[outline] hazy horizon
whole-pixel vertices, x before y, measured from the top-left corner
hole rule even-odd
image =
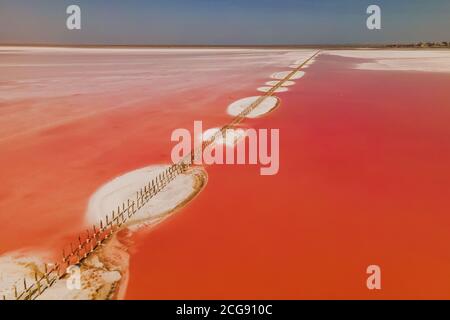
[[[358,45],[450,41],[450,20],[450,2],[446,0],[437,0],[426,2],[418,0],[379,1],[359,0],[343,0],[338,2],[330,0],[317,1],[307,0],[288,0],[278,3],[267,0],[215,0],[154,0],[150,1],[134,0],[124,2],[117,0],[72,1],[64,0],[41,0],[31,4],[25,0],[0,0],[0,44],[17,45],[82,45],[177,46],[281,46],[310,45]],[[82,12],[82,29],[76,31],[66,29],[66,7],[72,4],[80,5]],[[382,10],[382,29],[374,31],[366,29],[366,9],[371,4],[378,4]]]

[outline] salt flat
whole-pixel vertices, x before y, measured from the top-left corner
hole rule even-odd
[[[355,68],[363,70],[375,70],[408,71],[433,72],[450,72],[450,50],[381,50],[375,49],[367,50],[343,50],[325,51],[324,54],[335,55],[351,58],[363,59],[367,61],[357,63]]]

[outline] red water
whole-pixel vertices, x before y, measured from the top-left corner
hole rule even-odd
[[[450,253],[447,249],[450,238],[449,194],[450,178],[450,140],[449,75],[357,71],[349,69],[351,60],[322,55],[290,92],[279,95],[283,103],[277,111],[259,120],[250,120],[246,123],[255,128],[280,128],[280,173],[275,176],[260,176],[257,166],[208,166],[209,181],[205,190],[181,212],[149,233],[136,237],[137,248],[131,259],[131,274],[127,299],[162,298],[185,299],[342,298],[450,298]],[[369,291],[366,286],[366,267],[372,264],[380,265],[382,273],[382,291]]]
[[[322,55],[289,92],[279,94],[282,105],[267,117],[246,121],[245,125],[255,128],[280,128],[280,173],[274,176],[260,176],[258,166],[208,166],[209,181],[202,193],[178,213],[149,232],[142,232],[135,236],[136,246],[132,249],[128,299],[207,298],[450,298],[450,254],[446,248],[450,238],[449,196],[450,172],[448,165],[450,159],[449,94],[450,76],[445,74],[351,70],[352,60]],[[0,142],[0,216],[3,222],[0,243],[0,253],[31,247],[54,250],[68,244],[84,226],[84,211],[90,195],[105,182],[122,173],[151,164],[166,163],[170,160],[170,134],[174,128],[192,128],[193,120],[203,120],[205,128],[222,125],[231,119],[225,113],[226,106],[234,100],[256,94],[255,89],[268,79],[271,72],[285,70],[286,63],[219,66],[225,69],[189,75],[189,64],[185,65],[182,81],[188,81],[184,87],[168,89],[160,83],[157,91],[144,81],[138,86],[134,83],[106,95],[99,93],[61,98],[41,99],[45,112],[33,111],[13,118],[17,106],[26,109],[34,100],[21,100],[19,104],[0,102],[2,120],[13,119],[2,131],[18,135]],[[371,264],[380,265],[382,272],[382,291],[369,291],[366,287],[366,267]],[[17,133],[15,121],[20,122],[24,129]],[[205,61],[198,69],[210,67],[211,61]],[[61,116],[68,112],[76,113],[68,119]]]

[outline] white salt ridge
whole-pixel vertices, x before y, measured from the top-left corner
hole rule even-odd
[[[109,219],[111,219],[113,210],[117,211],[117,204],[126,203],[128,199],[136,199],[136,191],[144,187],[153,179],[169,167],[169,165],[155,165],[132,171],[118,177],[100,187],[90,198],[86,215],[87,225],[98,223],[102,218],[105,222],[105,215],[109,213]],[[196,192],[195,185],[195,174],[180,174],[161,191],[153,197],[138,211],[127,221],[127,224],[144,221],[148,223],[157,221],[164,217],[166,213],[173,210]]]
[[[267,86],[274,86],[278,85],[281,81],[269,81],[265,83]],[[291,86],[295,84],[295,82],[293,81],[286,81],[281,84],[282,87],[289,86]]]
[[[374,60],[357,63],[354,69],[369,70],[380,70],[403,71],[436,72],[450,72],[450,50],[374,50],[367,49],[363,50],[346,50],[326,51],[325,54],[335,55],[344,57],[370,60]]]
[[[277,72],[271,75],[271,78],[280,80],[285,79],[290,73],[291,75],[291,71],[283,71],[281,72]],[[301,71],[297,71],[296,73],[295,71],[289,79],[292,80],[296,80],[302,78],[305,74],[305,72]]]
[[[302,66],[301,67],[300,69],[306,69],[308,68],[313,64],[309,62],[304,65]],[[291,65],[288,67],[295,69],[299,68],[300,66],[301,65]]]
[[[267,92],[273,88],[268,86],[264,86],[262,87],[257,88],[258,91],[263,92]],[[283,88],[282,86],[277,88],[273,91],[276,93],[279,93],[288,91],[288,88],[284,87]]]
[[[221,145],[225,144],[228,146],[234,146],[238,140],[239,140],[244,137],[246,133],[244,129],[227,129],[226,133],[226,137],[220,136],[216,138],[214,143],[217,145]],[[203,140],[204,141],[208,140],[214,136],[214,135],[220,131],[220,128],[212,128],[205,131],[202,136]]]
[[[264,97],[266,98],[255,108],[245,117],[249,118],[256,118],[268,113],[278,106],[279,102],[279,98],[272,96],[268,97]],[[250,97],[244,98],[234,102],[228,106],[227,112],[232,116],[237,116],[243,111],[249,107],[249,106],[260,98],[260,96]]]
[[[25,278],[29,286],[34,282],[34,271],[39,268],[35,267],[44,265],[42,256],[38,253],[35,253],[32,257],[27,256],[25,252],[14,252],[0,256],[0,299],[2,299],[3,295],[9,300],[14,298],[13,287],[16,286],[19,295],[23,288],[23,279]]]
[[[112,270],[107,268],[99,259],[98,252],[88,257],[83,266],[85,268],[81,275],[83,285],[81,290],[68,290],[65,279],[58,280],[37,299],[86,300],[96,298],[104,298],[109,295],[109,291],[101,292],[109,284],[112,288],[120,283],[118,297],[122,297],[125,293],[128,270],[128,256],[125,248],[121,247],[113,237],[112,243],[108,242],[102,247],[103,255],[110,262],[116,260],[120,264],[115,264]],[[98,224],[101,218],[105,222],[105,214],[109,213],[110,219],[112,210],[117,209],[117,204],[135,196],[135,191],[146,185],[148,181],[166,169],[169,165],[156,165],[133,171],[116,178],[99,188],[90,199],[86,216],[87,224]],[[128,222],[138,223],[128,228],[133,230],[143,225],[149,224],[153,225],[160,222],[176,209],[201,190],[196,180],[201,174],[206,183],[206,174],[202,168],[196,168],[184,174],[179,175],[168,185],[139,210]],[[35,252],[17,252],[0,256],[0,297],[5,295],[7,299],[15,299],[12,289],[16,284],[19,295],[23,288],[23,279],[26,278],[29,286],[34,282],[34,272],[37,271],[40,275],[44,270],[44,260],[43,255]]]

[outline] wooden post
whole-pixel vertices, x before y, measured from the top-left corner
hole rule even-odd
[[[139,203],[139,192],[136,192],[136,197],[137,209],[139,209],[140,208]]]
[[[39,280],[38,282],[38,276],[36,272],[34,274],[36,285],[37,285],[39,294],[41,293],[41,285]]]
[[[87,237],[85,243],[86,250],[85,248],[85,253],[87,253],[89,249],[89,252],[92,252],[93,245],[92,244],[88,250],[88,245],[90,244],[91,240],[89,229],[87,229]]]
[[[61,271],[60,269],[61,265],[58,263],[54,263],[54,269],[56,272],[59,279],[59,275]]]
[[[45,263],[44,266],[44,276],[48,285],[50,285],[50,282],[48,277],[49,273],[48,272],[47,263]]]
[[[96,244],[97,237],[96,228],[94,224],[93,226],[93,236],[91,240],[92,240],[91,249],[90,251],[93,252],[95,248]]]

